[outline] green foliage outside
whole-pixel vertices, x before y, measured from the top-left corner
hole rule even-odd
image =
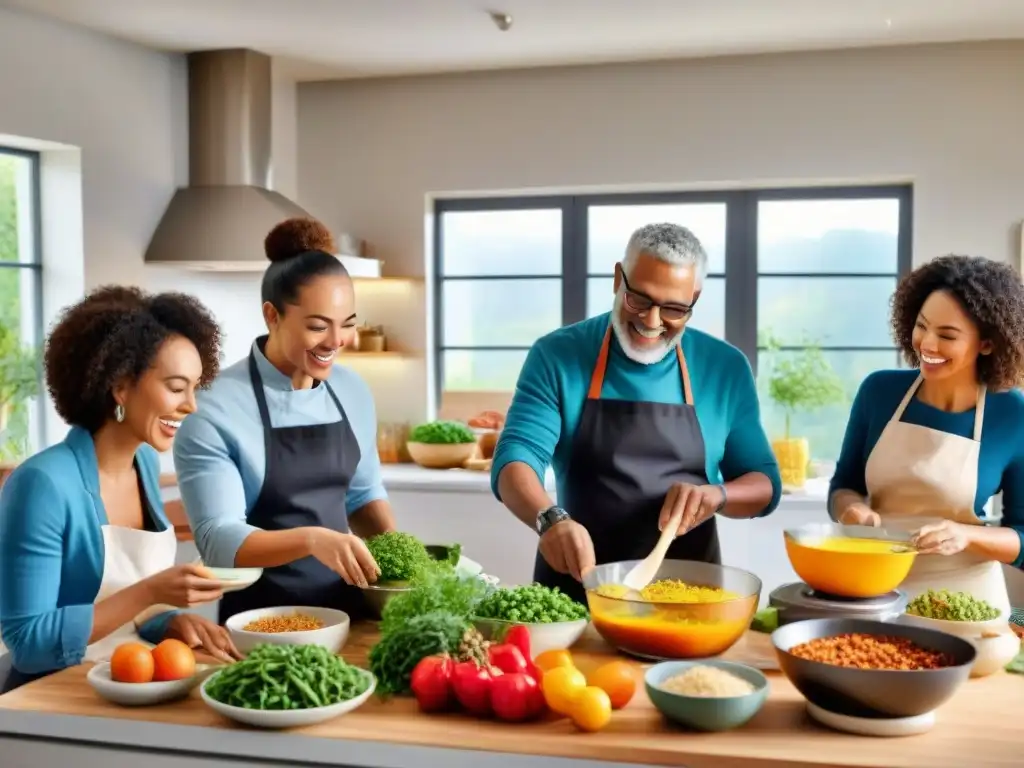
[[[23,346],[20,337],[22,307],[21,298],[21,270],[4,269],[0,271],[0,460],[13,460],[24,458],[31,449],[29,429],[29,400],[39,393],[39,354],[37,349]],[[19,261],[18,217],[15,181],[16,163],[21,162],[20,158],[0,153],[0,261]]]

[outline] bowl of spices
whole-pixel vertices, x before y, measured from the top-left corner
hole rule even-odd
[[[646,691],[652,703],[667,719],[687,727],[703,731],[724,731],[742,726],[754,717],[766,701],[769,691],[768,679],[758,670],[743,664],[709,659],[710,660],[662,662],[649,668],[644,677]]]
[[[932,712],[948,700],[968,678],[977,655],[975,647],[964,639],[937,630],[897,623],[842,618],[808,620],[785,625],[771,634],[781,671],[809,702],[829,712],[856,717],[881,718],[914,717]]]
[[[350,618],[346,612],[326,608],[302,606],[296,607],[281,606],[248,611],[231,616],[224,624],[240,653],[246,654],[261,644],[280,645],[317,645],[333,653],[339,652],[346,642],[350,627]]]
[[[905,611],[899,618],[900,623],[942,631],[966,639],[974,645],[978,654],[971,672],[971,677],[983,677],[999,671],[1020,652],[1020,640],[1010,628],[1008,617],[996,607],[966,592],[955,592],[947,590],[930,590],[916,596],[909,602]]]

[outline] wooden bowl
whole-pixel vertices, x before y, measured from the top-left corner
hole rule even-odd
[[[415,463],[425,468],[436,469],[448,469],[461,468],[465,462],[473,456],[477,447],[477,442],[449,444],[432,444],[413,442],[408,442],[407,446],[410,456]]]

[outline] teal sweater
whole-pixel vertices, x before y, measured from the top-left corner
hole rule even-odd
[[[1001,524],[1016,531],[1022,540],[1021,552],[1014,564],[1019,567],[1024,563],[1024,433],[1020,430],[1024,421],[1024,393],[1015,390],[1001,393],[987,392],[983,424],[974,512],[980,517],[984,516],[984,505],[998,492],[1003,492],[1003,515]],[[830,495],[837,489],[848,489],[867,496],[865,469],[868,457],[905,394],[918,376],[918,370],[886,370],[873,373],[864,380],[854,400],[841,451],[830,487]],[[965,437],[972,437],[976,410],[951,414],[922,402],[915,396],[904,411],[902,421]]]
[[[527,463],[542,481],[549,465],[554,467],[558,497],[563,498],[573,436],[577,428],[610,314],[605,314],[558,329],[535,342],[524,363],[493,460],[491,478],[492,490],[499,499],[498,479],[503,467],[512,462]],[[753,374],[744,354],[730,344],[692,328],[683,333],[682,346],[687,363],[697,416],[705,443],[707,476],[712,483],[731,480],[751,472],[761,472],[771,480],[773,497],[761,514],[768,514],[776,508],[782,491],[778,466],[760,421],[759,406]],[[613,333],[602,398],[680,404],[684,402],[681,377],[676,355],[670,354],[657,364],[645,365],[627,358]]]

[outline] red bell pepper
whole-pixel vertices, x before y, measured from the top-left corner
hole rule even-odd
[[[450,708],[455,700],[452,681],[454,662],[448,656],[431,656],[423,659],[417,664],[411,675],[410,686],[421,710],[425,712],[439,712]]]
[[[523,672],[504,674],[494,679],[492,685],[491,698],[493,713],[501,720],[511,722],[519,722],[535,718],[541,714],[546,706],[541,688],[535,679],[524,673]]]
[[[523,673],[529,670],[530,664],[517,646],[506,643],[491,646],[488,651],[489,660],[491,665],[501,670],[506,674]]]
[[[501,670],[487,666],[482,666],[472,660],[457,663],[453,670],[452,683],[455,696],[464,709],[471,714],[479,716],[486,716],[492,713],[492,690],[494,679],[502,675]]]
[[[504,638],[504,643],[517,647],[527,662],[527,667],[526,672],[532,676],[538,683],[541,681],[542,674],[533,661],[531,646],[531,640],[528,628],[520,624],[512,626],[507,632]]]

